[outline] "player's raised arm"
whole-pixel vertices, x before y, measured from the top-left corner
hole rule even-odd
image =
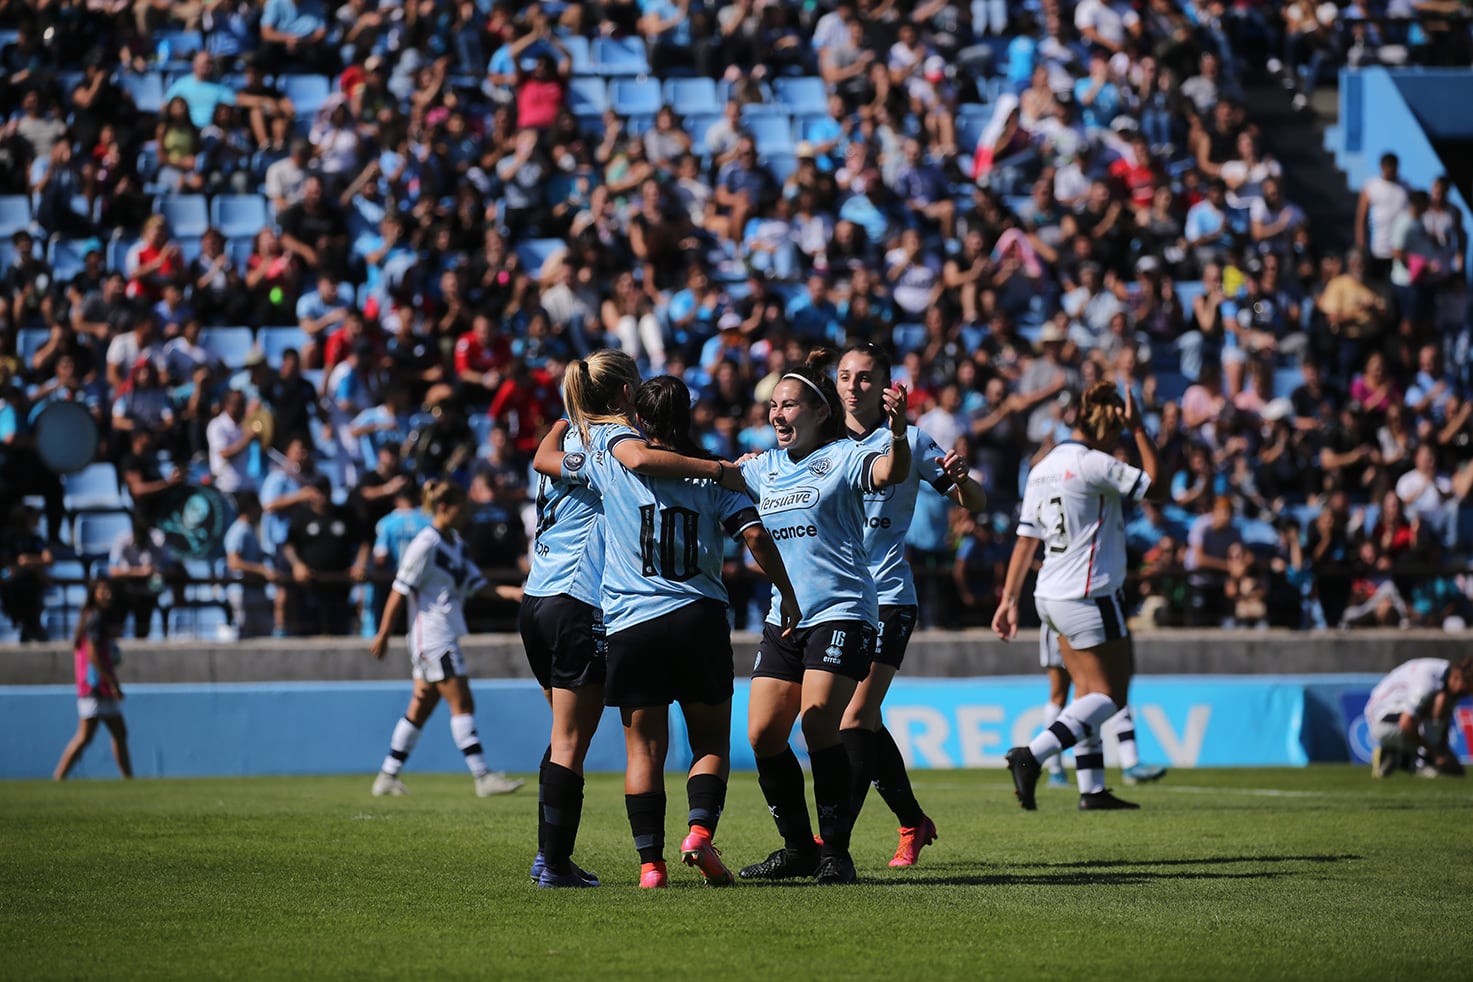
[[[876,490],[898,485],[908,477],[911,465],[911,451],[908,438],[907,393],[904,386],[896,385],[885,390],[883,396],[884,411],[889,423],[892,436],[889,453],[875,458],[871,465],[869,479],[870,486]]]

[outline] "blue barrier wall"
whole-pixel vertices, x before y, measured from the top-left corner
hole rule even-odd
[[[374,773],[382,760],[392,726],[407,704],[408,688],[404,683],[349,682],[213,685],[135,685],[124,704],[136,773],[143,777],[225,775]],[[1361,708],[1378,675],[1339,676],[1145,677],[1136,681],[1132,695],[1142,759],[1174,766],[1301,766],[1310,761],[1369,760]],[[886,721],[911,766],[926,768],[1000,767],[1007,747],[1028,741],[1041,725],[1046,684],[1040,676],[970,679],[899,679],[886,702]],[[75,695],[69,686],[0,687],[0,778],[47,777],[75,728]],[[498,679],[475,683],[479,729],[492,767],[513,772],[535,772],[546,744],[551,714],[534,682]],[[464,764],[448,733],[448,713],[442,708],[428,725],[406,772],[460,772]],[[625,762],[618,714],[608,711],[587,762],[591,771],[621,771]],[[748,686],[739,683],[733,707],[733,766],[740,770],[755,767],[745,733]],[[77,776],[106,777],[116,774],[103,730],[78,766]],[[673,714],[670,767],[679,770],[690,761],[678,712]],[[1473,708],[1458,711],[1456,746],[1465,757],[1473,729]],[[1114,758],[1113,735],[1106,733],[1106,758]]]

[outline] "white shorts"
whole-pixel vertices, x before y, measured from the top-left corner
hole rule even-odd
[[[122,713],[117,701],[104,697],[79,697],[77,701],[78,717],[83,720],[92,719],[101,717],[112,718],[121,717]]]
[[[1057,662],[1051,661],[1048,646],[1058,651],[1057,638],[1050,640],[1050,634],[1061,636],[1076,650],[1093,649],[1107,642],[1130,637],[1118,593],[1080,600],[1057,600],[1036,598],[1036,609],[1042,624],[1040,660],[1043,668],[1062,663],[1062,658]]]
[[[1388,714],[1380,719],[1368,719],[1368,725],[1371,738],[1377,745],[1406,752],[1416,752],[1422,745],[1423,741],[1434,744],[1440,741],[1445,725],[1439,720],[1429,720],[1419,723],[1416,735],[1408,735],[1400,729],[1400,714]]]
[[[448,648],[437,648],[420,655],[411,655],[413,679],[432,683],[437,683],[453,677],[464,677],[469,674],[462,650],[456,645]]]
[[[1040,666],[1045,669],[1064,668],[1062,654],[1058,639],[1058,635],[1045,620],[1041,625],[1039,641],[1039,652]]]

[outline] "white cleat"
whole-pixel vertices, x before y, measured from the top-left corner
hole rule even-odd
[[[408,794],[408,789],[396,775],[391,775],[381,771],[376,777],[372,787],[372,795],[377,796],[402,796]]]
[[[521,779],[513,779],[500,772],[489,772],[475,778],[475,789],[478,797],[486,797],[514,792],[524,785],[525,781]]]

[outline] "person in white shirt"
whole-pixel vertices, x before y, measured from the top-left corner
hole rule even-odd
[[[1433,445],[1425,443],[1418,446],[1415,452],[1413,469],[1400,477],[1395,486],[1395,494],[1402,502],[1408,514],[1422,520],[1444,537],[1455,528],[1457,500],[1452,481],[1447,475],[1438,473],[1436,451]]]
[[[1085,42],[1103,47],[1113,53],[1123,51],[1127,32],[1137,36],[1140,31],[1139,16],[1129,6],[1106,3],[1102,0],[1083,0],[1074,9],[1074,24]]]
[[[1355,248],[1369,250],[1368,271],[1375,280],[1386,281],[1391,271],[1393,256],[1392,229],[1396,218],[1407,208],[1409,191],[1399,177],[1399,159],[1395,153],[1385,153],[1380,160],[1380,175],[1365,181],[1358,200],[1355,227]]]
[[[1384,779],[1400,767],[1433,776],[1441,774],[1462,776],[1463,767],[1449,747],[1449,722],[1456,704],[1473,689],[1473,656],[1466,656],[1455,665],[1446,660],[1429,658],[1415,659],[1400,665],[1379,682],[1370,695],[1363,714],[1375,745],[1372,755],[1372,777]]]
[[[1134,654],[1119,597],[1127,569],[1122,500],[1163,499],[1167,485],[1159,479],[1156,449],[1128,389],[1123,400],[1113,382],[1101,380],[1083,393],[1072,438],[1055,446],[1029,473],[1018,531],[993,629],[1002,640],[1010,641],[1018,634],[1018,597],[1040,543],[1046,548],[1035,591],[1035,601],[1044,629],[1056,636],[1062,659],[1076,687],[1076,698],[1027,746],[1013,747],[1005,756],[1023,809],[1036,810],[1035,788],[1045,760],[1074,746],[1081,810],[1138,808],[1113,796],[1103,784],[1104,763],[1100,727],[1126,705]],[[1143,465],[1140,469],[1111,456],[1123,431],[1131,431]]]
[[[244,394],[237,390],[230,390],[223,397],[220,411],[206,427],[209,467],[216,489],[229,495],[242,490],[255,491],[255,483],[249,472],[249,446],[256,436],[254,431],[248,432],[240,426],[245,414]]]
[[[408,638],[414,688],[407,712],[394,728],[388,753],[371,789],[374,796],[403,795],[407,790],[398,775],[425,725],[442,698],[451,706],[451,733],[474,777],[476,794],[481,797],[512,792],[525,782],[488,769],[476,730],[473,701],[460,639],[466,632],[463,604],[467,597],[492,588],[466,553],[465,542],[458,532],[467,516],[466,493],[460,486],[441,479],[426,483],[422,501],[432,523],[413,538],[402,558],[370,652],[379,661],[387,654],[390,635],[401,608],[408,606]]]

